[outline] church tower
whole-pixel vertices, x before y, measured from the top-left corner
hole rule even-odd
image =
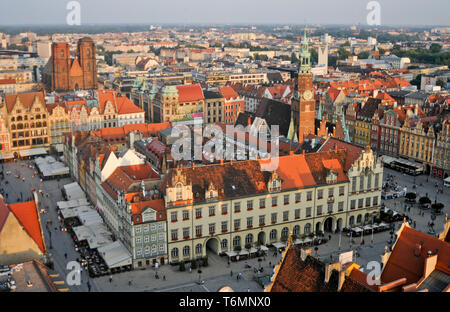
[[[297,93],[297,97],[299,104],[299,112],[298,139],[300,143],[303,142],[305,136],[311,133],[314,134],[315,122],[315,101],[313,89],[313,75],[311,72],[311,66],[310,61],[311,55],[309,51],[308,42],[305,29],[304,39],[301,44],[300,63],[298,75]]]
[[[78,41],[77,51],[82,72],[83,82],[83,86],[80,86],[80,88],[87,89],[97,89],[97,75],[96,56],[95,45],[92,39],[88,37],[84,37]]]
[[[51,75],[50,88],[53,92],[53,90],[67,90],[69,87],[69,80],[70,58],[70,49],[68,43],[53,43],[51,49],[52,49],[51,66]]]

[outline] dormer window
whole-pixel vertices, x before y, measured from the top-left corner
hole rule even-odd
[[[326,180],[327,184],[336,183],[337,181],[337,176],[336,172],[335,172],[331,170],[330,170],[327,176]]]

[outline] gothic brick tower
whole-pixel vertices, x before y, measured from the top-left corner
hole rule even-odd
[[[77,50],[79,62],[82,70],[83,76],[83,86],[80,86],[80,88],[87,89],[97,89],[97,77],[96,54],[95,45],[92,39],[88,37],[84,37],[78,41]]]
[[[70,55],[70,49],[68,43],[53,43],[52,46],[51,69],[51,90],[69,90],[69,85]]]
[[[312,79],[313,81],[313,74],[311,73],[310,60],[310,54],[305,30],[304,38],[302,42],[302,46],[300,56],[300,65],[298,74],[297,95],[297,99],[299,103],[298,136],[299,143],[303,142],[305,136],[311,133],[314,134],[315,130],[315,103]]]

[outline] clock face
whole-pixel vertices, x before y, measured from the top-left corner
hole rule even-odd
[[[306,100],[311,100],[313,96],[312,92],[310,90],[306,90],[303,94],[303,98]]]

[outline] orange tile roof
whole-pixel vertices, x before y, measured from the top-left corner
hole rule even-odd
[[[220,92],[224,98],[228,99],[227,100],[239,98],[239,96],[234,89],[230,86],[224,86],[219,88]]]
[[[425,259],[428,257],[428,250],[434,254],[436,250],[438,255],[436,269],[450,275],[450,244],[439,239],[411,228],[405,224],[395,244],[391,254],[382,272],[381,279],[383,283],[388,283],[403,278],[407,279],[407,284],[415,283],[423,276]],[[421,241],[423,243],[419,256],[415,256],[416,244],[420,244]]]
[[[29,93],[10,94],[6,94],[5,97],[5,101],[8,113],[10,113],[13,108],[14,108],[17,97],[18,98],[24,107],[27,109],[31,108],[35,98],[38,98],[41,103],[45,106],[46,104],[44,94],[43,92],[27,92]]]
[[[164,199],[156,199],[154,200],[150,200],[137,202],[135,203],[131,203],[131,211],[133,215],[140,215],[144,209],[148,207],[156,211],[156,221],[162,221],[166,220],[166,216],[165,203]],[[137,219],[133,218],[134,222]],[[137,223],[141,223],[139,222],[135,222],[135,224]]]
[[[195,84],[191,85],[186,85],[176,86],[176,87],[178,91],[178,101],[181,102],[190,102],[195,101],[204,100],[204,97],[203,92],[200,85],[198,84]]]
[[[12,204],[8,204],[9,208],[13,213],[29,235],[34,240],[43,253],[45,251],[43,238],[42,235],[37,208],[34,201],[29,201],[27,202],[18,203]]]
[[[118,110],[118,114],[128,114],[139,113],[143,113],[144,111],[136,105],[129,99],[125,96],[120,96],[122,97],[117,97],[116,100]]]
[[[360,157],[363,148],[332,137],[329,137],[325,143],[321,146],[320,151],[332,151],[336,149],[341,150],[345,150],[346,154],[344,158],[345,160],[344,164],[343,169],[346,173],[350,169],[352,164],[356,161],[356,159]]]
[[[0,84],[14,84],[16,83],[16,79],[12,78],[7,78],[5,79],[0,79]]]

